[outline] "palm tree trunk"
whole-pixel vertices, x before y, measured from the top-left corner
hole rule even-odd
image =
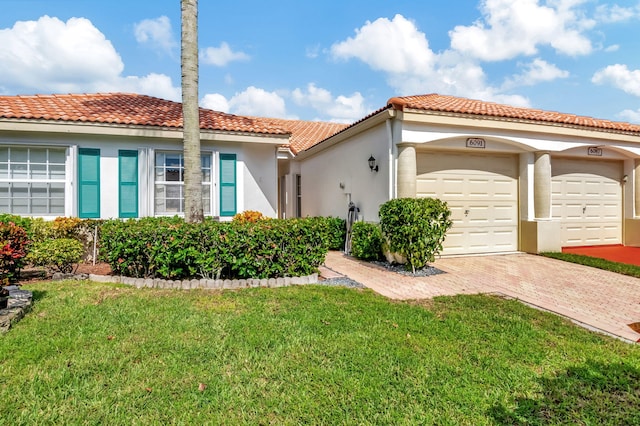
[[[186,222],[202,222],[204,218],[202,200],[202,182],[200,148],[200,131],[198,97],[198,24],[197,16],[198,12],[197,0],[181,0],[181,21],[182,25],[181,36],[182,99],[183,123],[184,191],[184,197],[185,205],[184,210]]]

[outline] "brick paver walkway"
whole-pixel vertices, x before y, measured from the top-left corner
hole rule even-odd
[[[383,268],[348,257],[339,252],[329,252],[324,265],[331,270],[359,282],[374,291],[389,298],[403,300],[428,298],[444,295],[494,293],[505,295],[535,306],[564,316],[587,327],[634,342],[638,341],[640,334],[629,328],[628,324],[640,322],[640,279],[592,268],[534,255],[520,254],[442,258],[435,261],[432,265],[446,273],[428,277],[410,277],[388,271]]]

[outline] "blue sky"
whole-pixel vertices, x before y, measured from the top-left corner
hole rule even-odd
[[[446,1],[406,0],[279,1],[241,0],[230,2],[199,0],[200,94],[202,106],[234,114],[345,122],[354,121],[383,106],[393,96],[438,93],[609,119],[640,123],[640,1],[609,2],[597,0],[456,0]],[[127,1],[81,0],[0,0],[0,95],[105,92],[120,91],[142,93],[173,100],[180,100],[180,0]]]

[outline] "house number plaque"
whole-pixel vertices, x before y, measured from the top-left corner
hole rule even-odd
[[[486,143],[484,139],[480,138],[468,138],[466,141],[466,147],[471,148],[478,148],[482,149],[486,148]]]
[[[603,150],[602,148],[594,147],[589,147],[588,150],[588,155],[591,156],[602,156],[603,152]]]

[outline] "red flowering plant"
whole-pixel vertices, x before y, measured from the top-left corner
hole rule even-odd
[[[24,228],[16,225],[12,222],[0,222],[0,287],[3,287],[17,280],[17,273],[22,267],[24,263],[24,259],[27,254],[27,250],[30,242]]]

